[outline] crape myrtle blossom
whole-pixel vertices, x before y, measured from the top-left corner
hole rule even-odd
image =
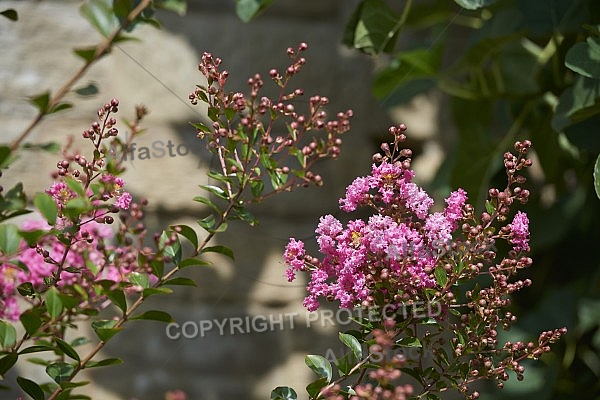
[[[345,197],[340,200],[340,208],[347,213],[356,210],[358,206],[370,206],[379,211],[370,217],[366,223],[362,220],[350,220],[345,227],[338,219],[330,215],[322,216],[316,231],[321,259],[307,255],[304,250],[304,243],[292,238],[285,249],[284,258],[287,265],[286,275],[289,281],[295,279],[297,271],[311,270],[304,306],[311,312],[319,307],[319,298],[340,302],[341,308],[352,308],[361,304],[367,305],[377,292],[384,292],[392,295],[405,292],[415,292],[421,289],[435,287],[435,278],[432,272],[436,264],[438,250],[452,241],[452,235],[463,216],[463,208],[467,199],[466,192],[460,189],[450,194],[446,201],[447,206],[443,212],[428,213],[434,201],[423,189],[411,182],[414,172],[398,163],[391,164],[385,161],[378,165],[374,164],[370,176],[356,178],[347,188]]]
[[[518,252],[523,250],[528,251],[529,249],[529,220],[526,214],[520,211],[516,213],[511,224],[510,223],[511,231],[511,235],[510,242],[514,245],[514,250]]]

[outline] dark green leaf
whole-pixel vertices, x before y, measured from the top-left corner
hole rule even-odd
[[[18,15],[15,9],[7,9],[2,11],[1,10],[0,14],[9,19],[13,21],[17,21],[18,19]]]
[[[32,336],[35,334],[42,324],[41,316],[38,309],[29,309],[22,313],[19,318],[25,330],[28,334]]]
[[[3,254],[8,256],[14,254],[18,249],[21,239],[17,225],[6,223],[0,225],[0,250]]]
[[[45,345],[35,345],[26,348],[18,352],[19,355],[48,351],[55,351],[55,348],[51,346]]]
[[[16,331],[13,325],[2,320],[0,320],[0,348],[6,349],[12,346],[16,343]]]
[[[460,6],[466,9],[472,10],[476,10],[493,4],[497,1],[495,0],[455,0],[456,3]]]
[[[53,198],[49,195],[45,193],[40,192],[35,195],[34,199],[34,203],[35,207],[39,210],[46,220],[50,225],[55,225],[58,211],[57,205]]]
[[[249,22],[258,15],[262,12],[271,4],[273,0],[236,0],[236,12],[239,18],[244,22]]]
[[[176,285],[193,286],[197,286],[194,280],[193,280],[189,278],[181,277],[177,277],[172,279],[171,279],[164,282],[164,285]]]
[[[329,383],[327,378],[324,377],[312,382],[307,385],[306,390],[311,399],[316,398],[314,399],[318,398],[318,396],[322,388],[326,386]]]
[[[209,206],[210,207],[218,213],[220,214],[221,212],[219,208],[209,199],[205,197],[201,196],[197,196],[193,198],[194,201],[202,203]]]
[[[24,392],[31,396],[35,400],[44,400],[45,396],[43,391],[41,387],[35,382],[31,380],[19,376],[16,378],[18,385],[22,388]]]
[[[132,320],[150,320],[170,323],[174,321],[173,317],[168,313],[163,311],[155,310],[151,310],[130,318]]]
[[[227,200],[228,196],[226,192],[221,188],[217,186],[211,185],[198,185],[203,189],[208,191],[221,198]]]
[[[401,27],[398,16],[394,12],[383,0],[364,0],[358,7],[345,28],[344,40],[344,44],[357,49],[368,54],[374,55],[384,52],[389,52],[393,50],[397,37],[398,32]]]
[[[122,289],[116,289],[114,290],[104,290],[103,293],[116,305],[124,313],[127,311],[127,303],[125,295]]]
[[[52,287],[45,293],[46,307],[48,312],[53,319],[57,318],[61,315],[63,308],[63,304],[56,287]]]
[[[218,245],[216,246],[212,246],[203,248],[200,253],[204,253],[213,252],[222,254],[232,259],[234,259],[234,255],[232,250],[229,248],[225,246]]]
[[[250,182],[251,187],[251,191],[254,197],[259,197],[262,193],[264,189],[264,182],[261,180],[254,180]]]
[[[96,334],[101,341],[106,342],[116,334],[124,328],[114,328],[117,322],[116,320],[100,320],[98,321],[92,321],[92,327]]]
[[[9,146],[0,146],[0,168],[4,168],[8,166],[8,162],[10,158],[11,152],[12,152]]]
[[[48,232],[46,232],[42,230],[35,230],[31,231],[19,231],[19,235],[26,241],[28,245],[32,246],[36,244],[39,239],[47,233]]]
[[[565,65],[572,70],[584,76],[591,78],[600,78],[600,38],[596,38],[588,37],[586,43],[576,43],[567,53],[565,59]]]
[[[332,368],[331,364],[327,359],[322,356],[318,355],[307,355],[305,358],[305,362],[308,367],[319,376],[325,378],[330,383],[332,376]]]
[[[40,114],[47,114],[49,109],[50,95],[50,93],[51,92],[47,91],[43,93],[38,95],[35,95],[29,98],[29,102],[33,104],[38,110]]]
[[[236,207],[234,207],[233,212],[234,210],[235,216],[235,217],[247,223],[251,226],[255,226],[258,222],[258,221],[250,212],[247,208],[240,206]]]
[[[272,391],[270,396],[270,400],[297,400],[297,395],[293,388],[281,386],[277,387]]]
[[[46,372],[55,382],[59,383],[70,380],[72,374],[75,370],[74,366],[65,362],[59,361],[51,364],[46,367]]]
[[[160,278],[162,278],[164,271],[164,262],[161,258],[161,260],[157,260],[155,259],[150,263],[152,271],[152,273],[156,276]]]
[[[362,348],[357,338],[349,334],[344,333],[340,332],[339,335],[339,340],[347,347],[352,350],[352,351],[354,355],[357,359],[361,359],[362,357]]]
[[[169,227],[175,232],[183,236],[190,241],[194,248],[195,249],[198,247],[199,243],[197,235],[195,231],[190,227],[186,225],[173,225]]]
[[[76,361],[80,361],[80,357],[79,356],[73,347],[61,339],[59,338],[55,338],[55,341],[58,347],[64,354],[73,359]]]
[[[10,370],[16,362],[18,358],[18,357],[17,353],[8,353],[7,355],[1,358],[0,359],[0,377],[3,377],[6,373],[6,372]]]
[[[24,283],[18,286],[17,289],[19,293],[23,296],[32,296],[35,294],[35,290],[31,282],[24,282]]]
[[[211,129],[205,125],[201,123],[189,123],[200,132],[209,133],[211,132]]]
[[[69,109],[73,107],[73,104],[64,102],[65,103],[59,103],[55,105],[48,110],[48,114],[50,114],[65,110]]]
[[[97,49],[94,45],[93,47],[77,48],[73,50],[75,54],[81,58],[87,63],[91,62],[94,59]]]
[[[99,93],[98,87],[97,87],[95,83],[91,82],[87,85],[76,89],[74,89],[74,92],[80,96],[85,97],[93,96]]]
[[[109,358],[99,361],[89,361],[85,364],[84,368],[91,368],[107,366],[114,365],[122,364],[124,362],[120,359],[116,358]]]

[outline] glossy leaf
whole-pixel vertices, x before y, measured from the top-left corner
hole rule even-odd
[[[133,285],[139,286],[143,289],[147,288],[151,285],[150,284],[149,278],[147,274],[137,272],[133,272],[127,275],[130,281]]]
[[[307,385],[306,390],[311,399],[316,398],[318,398],[318,396],[322,388],[326,386],[329,383],[327,378],[324,377],[312,382]]]
[[[2,377],[14,366],[18,359],[18,357],[17,353],[12,353],[12,352],[2,357],[0,357],[0,377]]]
[[[346,26],[343,41],[344,44],[357,49],[368,54],[374,55],[384,52],[389,52],[393,50],[397,37],[398,26],[399,18],[389,6],[382,0],[363,0],[351,17]]]
[[[46,220],[50,225],[55,225],[56,221],[58,210],[57,204],[51,196],[45,193],[40,192],[35,195],[34,199],[34,203],[35,207],[39,210]]]
[[[38,309],[29,309],[22,313],[19,318],[26,332],[30,335],[34,335],[42,324],[41,316]]]
[[[339,335],[339,340],[347,347],[352,350],[353,354],[358,359],[362,359],[362,348],[360,343],[357,338],[349,334],[344,333],[340,332]]]
[[[332,368],[331,364],[327,359],[322,356],[318,355],[307,355],[305,358],[305,362],[308,367],[319,376],[325,378],[329,382],[332,378]]]
[[[46,372],[56,383],[60,383],[65,381],[69,381],[71,376],[75,370],[74,366],[65,362],[59,361],[51,364],[46,367]]]
[[[85,364],[84,368],[93,368],[106,366],[122,364],[124,362],[120,359],[116,358],[109,358],[104,360],[96,361],[89,361]]]
[[[406,337],[401,339],[396,342],[399,346],[406,347],[422,347],[421,343],[417,337]]]
[[[119,22],[116,16],[114,15],[112,7],[112,1],[108,0],[89,0],[81,5],[80,12],[96,30],[104,36],[107,37],[111,34],[111,32],[119,26]]]
[[[171,229],[177,233],[183,236],[190,241],[194,248],[195,249],[197,248],[199,244],[198,237],[195,231],[190,227],[186,225],[173,225],[169,227]]]
[[[600,79],[593,79],[582,76],[577,76],[574,85],[566,89],[561,95],[552,120],[552,127],[555,131],[560,132],[566,128],[576,123],[584,120],[596,114],[600,113]]]
[[[115,328],[117,321],[115,320],[101,320],[97,321],[92,321],[92,327],[96,334],[101,341],[106,342],[116,334],[123,329],[121,328]]]
[[[189,278],[183,277],[177,277],[168,280],[164,282],[164,285],[174,285],[193,286],[197,286],[195,281]]]
[[[297,400],[297,395],[294,389],[289,387],[281,386],[277,387],[273,390],[272,391],[270,396],[270,400]]]
[[[127,310],[127,303],[125,295],[123,290],[121,289],[117,289],[113,290],[104,290],[103,293],[121,310],[124,314]]]
[[[162,287],[158,287],[156,288],[152,288],[144,289],[142,292],[144,298],[147,298],[154,295],[161,294],[169,294],[173,292],[173,290],[169,288]]]
[[[443,288],[446,286],[448,278],[447,279],[447,274],[444,268],[440,266],[439,266],[435,268],[434,272],[437,284],[441,287]]]
[[[210,265],[211,263],[204,260],[202,260],[195,258],[189,258],[182,261],[178,264],[179,268],[184,268],[192,266],[203,266]]]

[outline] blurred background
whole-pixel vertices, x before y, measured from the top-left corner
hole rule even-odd
[[[189,149],[185,156],[130,160],[124,180],[134,196],[149,198],[147,221],[151,231],[176,223],[192,224],[207,212],[191,198],[201,194],[198,184],[207,184],[206,173],[212,162],[189,122],[206,120],[206,109],[188,104],[187,95],[203,80],[196,67],[204,50],[222,58],[224,67],[230,72],[229,90],[245,91],[247,78],[258,72],[267,80],[269,69],[286,67],[285,48],[308,42],[307,64],[292,86],[305,89],[305,99],[314,94],[330,97],[329,113],[354,109],[352,129],[345,138],[340,159],[320,165],[326,186],[287,193],[253,210],[262,223],[257,227],[233,226],[216,241],[234,249],[235,261],[215,257],[213,266],[185,273],[196,280],[198,288],[179,288],[174,295],[148,301],[147,308],[159,306],[172,314],[179,324],[213,320],[294,314],[293,329],[286,316],[282,329],[221,335],[216,327],[202,337],[169,339],[163,323],[142,321],[116,337],[104,350],[104,355],[123,358],[125,363],[87,376],[94,382],[88,393],[95,399],[163,399],[168,390],[182,389],[192,400],[265,399],[276,385],[294,386],[301,396],[313,376],[304,363],[304,355],[341,351],[336,332],[348,328],[319,320],[310,324],[301,305],[305,287],[285,281],[281,254],[289,236],[310,242],[321,214],[338,214],[337,201],[354,177],[368,174],[374,153],[391,124],[406,123],[410,145],[415,151],[416,179],[439,201],[457,186],[468,190],[470,201],[482,211],[488,187],[504,187],[503,155],[515,140],[530,139],[534,142],[534,163],[527,186],[532,195],[526,209],[530,217],[533,267],[522,273],[535,283],[514,298],[513,310],[520,320],[505,339],[536,339],[540,331],[567,325],[570,333],[548,354],[528,367],[524,382],[509,381],[504,390],[481,394],[481,399],[600,399],[600,213],[600,201],[594,188],[594,164],[600,152],[600,4],[595,0],[434,0],[273,0],[188,0],[185,16],[161,10],[154,15],[163,29],[141,24],[130,34],[140,40],[120,42],[89,71],[65,98],[75,104],[74,109],[48,116],[25,141],[34,144],[61,142],[72,134],[76,148],[99,106],[114,96],[120,100],[120,118],[133,119],[135,105],[144,104],[150,112],[143,125],[148,131],[135,141],[138,148],[162,142]],[[81,1],[1,0],[0,10],[12,8],[18,12],[18,22],[0,17],[0,141],[13,141],[37,114],[26,98],[62,86],[81,64],[72,49],[96,44],[103,38],[80,13]],[[3,176],[3,186],[22,181],[28,195],[48,188],[59,155],[30,148]],[[19,373],[40,377],[45,374],[33,366]],[[15,398],[18,392],[0,393],[0,398]],[[91,2],[112,7],[111,0]]]

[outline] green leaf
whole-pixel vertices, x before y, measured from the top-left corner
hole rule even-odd
[[[123,290],[122,289],[118,289],[112,290],[107,289],[102,292],[124,313],[127,311],[127,303],[125,295]]]
[[[148,288],[143,290],[142,293],[144,298],[147,298],[154,295],[161,294],[169,294],[173,292],[173,290],[169,288],[162,287],[158,287],[156,288]]]
[[[94,58],[97,50],[98,49],[94,46],[91,47],[79,48],[74,49],[73,51],[77,56],[81,58],[87,63],[91,62]]]
[[[600,199],[600,155],[599,155],[595,163],[594,171],[593,173],[595,190],[598,198]]]
[[[447,274],[444,268],[440,266],[439,266],[435,268],[434,272],[437,284],[441,287],[443,288],[446,286],[447,282]]]
[[[120,359],[116,358],[109,358],[99,361],[89,361],[85,364],[84,368],[91,368],[107,366],[114,365],[122,364],[124,362]]]
[[[226,192],[221,188],[217,186],[211,185],[198,185],[205,190],[206,190],[223,199],[228,200],[228,196]]]
[[[422,346],[418,338],[414,337],[406,337],[401,339],[396,342],[399,346],[406,347],[422,347]]]
[[[55,341],[58,347],[63,353],[76,361],[80,361],[80,357],[79,356],[73,347],[61,339],[57,337],[56,336]]]
[[[270,400],[297,400],[297,395],[294,389],[289,387],[284,386],[280,386],[271,391]]]
[[[318,396],[322,388],[326,386],[329,382],[328,383],[328,379],[323,377],[323,378],[316,379],[318,380],[312,382],[307,385],[306,390],[308,394],[311,399],[318,398]]]
[[[203,266],[210,265],[211,263],[204,260],[202,260],[194,258],[188,258],[188,259],[181,261],[178,265],[180,269],[185,268],[191,266]]]
[[[51,96],[49,91],[46,91],[46,92],[36,95],[29,97],[29,102],[35,106],[38,110],[40,114],[47,114],[49,109],[49,104]]]
[[[137,272],[133,272],[127,275],[131,283],[144,289],[149,288],[150,284],[149,278],[147,274],[145,274]]]
[[[44,236],[47,232],[42,230],[24,231],[20,230],[19,235],[26,241],[29,246],[34,246],[42,236]]]
[[[17,290],[21,295],[26,297],[35,295],[35,290],[31,282],[25,282],[23,283],[17,287]]]
[[[28,334],[32,336],[35,334],[42,324],[42,321],[39,309],[29,309],[22,313],[19,318],[25,330]]]
[[[12,347],[16,342],[16,330],[13,325],[4,321],[0,320],[0,348],[5,349]]]
[[[571,125],[589,118],[594,115],[600,113],[600,79],[593,79],[578,75],[575,79],[574,85],[566,89],[561,95],[552,120],[552,127],[556,132],[560,132]]]
[[[174,12],[181,16],[185,15],[187,10],[187,4],[186,0],[160,0],[153,3],[158,8],[159,8]]]
[[[72,103],[62,102],[64,103],[59,103],[53,106],[48,110],[48,114],[50,114],[65,110],[69,109],[73,107],[73,105]]]
[[[343,41],[348,46],[353,47],[367,54],[374,55],[384,52],[391,52],[394,48],[400,26],[398,17],[390,7],[382,0],[363,0],[351,17],[346,26]]]
[[[229,248],[225,246],[219,245],[215,246],[212,246],[203,248],[200,253],[204,253],[213,252],[222,254],[232,259],[233,261],[234,257],[233,251]]]
[[[254,197],[259,197],[262,193],[264,189],[264,182],[261,180],[254,180],[250,182],[251,190],[252,193]]]
[[[253,216],[247,208],[241,206],[237,206],[233,208],[234,214],[235,212],[235,217],[247,223],[251,226],[254,226],[258,224],[258,220]]]
[[[239,18],[244,22],[249,22],[258,15],[262,12],[271,4],[273,0],[236,0],[236,12]]]
[[[13,21],[17,21],[18,19],[18,13],[13,9],[7,9],[2,11],[1,10],[0,14],[9,19]]]
[[[204,124],[202,123],[197,122],[197,123],[190,122],[191,125],[199,131],[202,132],[207,133],[211,133],[212,131],[211,129]]]
[[[111,0],[88,0],[80,6],[80,12],[96,30],[104,36],[107,37],[119,26],[119,21],[113,12]]]
[[[328,382],[330,382],[332,377],[332,368],[331,364],[327,359],[322,356],[318,355],[307,355],[305,358],[305,362],[308,367],[319,376],[327,379]]]
[[[18,250],[21,239],[17,225],[6,223],[0,225],[0,250],[4,255],[9,256],[15,254]]]
[[[170,323],[175,322],[172,316],[168,313],[163,311],[155,310],[151,310],[130,318],[132,320],[150,320]]]
[[[165,285],[174,285],[193,286],[197,286],[195,281],[189,278],[181,277],[177,277],[168,280],[163,283]]]
[[[20,376],[16,378],[18,385],[22,388],[24,392],[31,396],[35,400],[44,400],[45,396],[43,391],[41,387],[35,382],[26,378]]]
[[[41,213],[50,225],[55,225],[58,211],[57,205],[53,198],[49,195],[45,193],[40,193],[35,194],[34,201],[34,205]]]
[[[52,287],[45,293],[46,307],[48,312],[53,319],[57,318],[61,315],[63,308],[63,304],[56,287]]]
[[[456,3],[460,6],[466,9],[471,10],[476,10],[493,4],[498,0],[455,0]]]
[[[80,96],[84,97],[88,97],[93,96],[99,93],[99,90],[95,83],[91,82],[85,86],[75,89],[74,88],[74,92]]]
[[[56,383],[67,382],[70,380],[71,376],[75,370],[74,366],[65,362],[59,361],[51,364],[46,367],[46,372]]]
[[[576,43],[567,53],[565,59],[565,65],[572,70],[584,76],[591,78],[600,78],[600,38],[587,37],[586,43]]]
[[[19,355],[28,354],[39,352],[50,351],[55,351],[55,348],[51,346],[45,345],[36,345],[25,348],[18,353]]]
[[[344,333],[340,332],[339,335],[339,340],[347,347],[352,350],[353,354],[358,359],[362,359],[362,348],[360,343],[357,338],[349,334]]]
[[[207,205],[217,212],[219,214],[221,213],[220,209],[209,199],[205,197],[201,196],[197,196],[192,199],[195,201]]]
[[[92,322],[92,327],[100,340],[106,343],[111,338],[116,334],[124,328],[115,328],[117,321],[115,320],[99,320]]]
[[[4,168],[7,167],[10,159],[11,152],[12,152],[9,146],[0,146],[0,168]]]
[[[0,377],[4,377],[4,376],[8,370],[9,371],[14,365],[17,361],[18,357],[17,353],[8,353],[7,355],[1,358],[0,359]]]
[[[196,232],[190,227],[186,225],[173,225],[169,227],[175,232],[183,236],[191,242],[194,247],[196,250],[199,244],[198,238]]]

